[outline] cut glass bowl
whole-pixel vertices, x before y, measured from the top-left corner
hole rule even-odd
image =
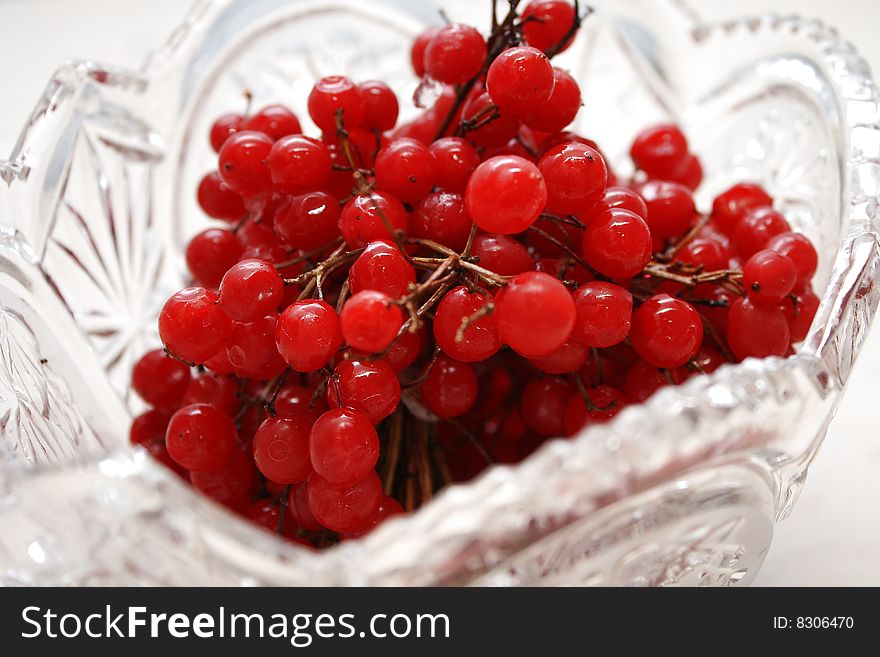
[[[668,390],[571,440],[552,441],[520,465],[494,467],[469,484],[452,486],[412,516],[390,521],[367,537],[317,553],[287,544],[229,514],[126,443],[130,416],[140,409],[127,384],[132,361],[156,342],[155,319],[162,300],[185,283],[182,244],[206,224],[193,199],[198,178],[214,164],[206,133],[216,113],[242,110],[242,88],[250,87],[257,103],[288,102],[311,129],[303,103],[315,78],[331,73],[388,80],[405,101],[417,85],[407,65],[409,40],[428,23],[439,23],[438,4],[453,18],[484,26],[489,3],[458,0],[431,5],[412,1],[215,0],[199,3],[168,43],[135,72],[79,61],[59,68],[34,110],[10,159],[0,163],[0,581],[7,584],[552,585],[731,585],[751,582],[767,551],[775,522],[788,514],[835,411],[877,306],[879,142],[878,92],[859,53],[831,29],[813,20],[764,16],[708,26],[682,4],[668,0],[600,0],[575,45],[558,59],[581,81],[586,103],[574,128],[598,140],[620,173],[629,174],[625,149],[638,129],[669,117],[683,124],[707,171],[700,204],[739,179],[765,184],[793,224],[812,239],[821,253],[815,288],[823,301],[808,337],[790,359],[749,360]]]

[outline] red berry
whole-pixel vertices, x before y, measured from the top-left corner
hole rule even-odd
[[[556,147],[543,156],[538,166],[547,186],[547,210],[552,213],[563,215],[580,213],[590,208],[603,198],[607,184],[607,169],[603,159],[599,153],[588,146],[574,142],[570,142]]]
[[[299,415],[305,416],[312,423],[324,412],[328,409],[324,397],[315,394],[315,390],[296,384],[288,384],[282,387],[274,403],[275,410],[278,416]]]
[[[424,57],[426,48],[435,35],[442,29],[438,27],[429,27],[418,36],[414,41],[411,50],[411,63],[416,76],[421,77],[425,75],[425,68]]]
[[[330,406],[343,406],[352,408],[366,415],[373,424],[377,424],[397,410],[401,395],[400,384],[395,371],[390,365],[382,360],[371,361],[363,360],[344,360],[334,369],[334,377],[327,387],[327,401]]]
[[[461,117],[461,121],[472,126],[479,124],[479,127],[471,128],[467,133],[468,140],[478,146],[489,148],[503,147],[518,134],[520,123],[514,116],[499,111],[485,91],[471,96],[463,105]]]
[[[187,247],[185,256],[188,268],[196,282],[210,288],[217,288],[227,270],[238,262],[244,250],[236,234],[229,230],[213,228],[197,234],[190,242]]]
[[[220,470],[228,463],[236,449],[235,442],[235,427],[230,417],[210,404],[193,404],[180,409],[171,418],[166,433],[166,446],[169,454],[175,462],[189,470],[207,472]]]
[[[496,298],[495,322],[501,337],[514,351],[528,358],[545,356],[560,347],[571,335],[576,316],[575,304],[571,294],[560,281],[547,274],[539,272],[524,272],[509,282]]]
[[[178,407],[190,381],[190,368],[185,364],[166,355],[163,350],[158,349],[146,353],[135,364],[132,371],[132,387],[145,402],[159,409],[173,410]]]
[[[812,290],[808,289],[797,294],[794,300],[787,298],[782,301],[782,308],[790,330],[790,342],[795,343],[803,341],[807,335],[817,312],[819,304],[819,299]]]
[[[342,344],[342,336],[339,317],[333,308],[323,301],[313,299],[294,302],[283,311],[277,322],[275,335],[277,348],[284,359],[295,370],[301,372],[310,372],[315,371],[326,365]]]
[[[377,240],[369,244],[353,264],[349,272],[349,281],[351,292],[355,294],[364,290],[371,290],[383,293],[395,299],[404,296],[409,289],[410,284],[415,284],[416,276],[414,268],[405,258],[397,247],[385,241]]]
[[[413,203],[426,195],[433,189],[434,181],[433,160],[427,148],[417,140],[406,138],[397,138],[380,151],[375,160],[376,180],[379,188],[391,194],[403,202]]]
[[[378,353],[387,348],[399,331],[404,321],[403,314],[399,306],[395,304],[393,299],[384,293],[370,290],[364,290],[355,294],[346,301],[340,317],[341,321],[342,334],[347,344],[354,349],[370,353]]]
[[[468,184],[465,197],[467,211],[477,225],[485,231],[501,234],[512,234],[522,232],[532,225],[543,210],[547,199],[547,189],[540,172],[534,164],[518,156],[496,156],[482,163],[474,172]]]
[[[531,364],[537,369],[547,374],[561,374],[575,372],[581,369],[589,356],[589,349],[582,343],[570,337],[560,347],[546,356],[530,359]]]
[[[576,17],[573,5],[565,0],[532,0],[521,13],[521,20],[523,27],[523,33],[528,44],[543,51],[559,46],[568,35],[572,28]],[[562,45],[560,52],[568,48],[573,40],[573,35]]]
[[[395,371],[400,372],[410,367],[421,354],[426,339],[424,328],[417,331],[406,330],[387,348],[382,359],[390,365]]]
[[[335,198],[325,192],[315,191],[292,197],[274,213],[274,231],[284,238],[292,247],[306,251],[311,251],[327,245],[339,236],[339,229],[338,225],[341,209]]]
[[[663,124],[646,129],[637,136],[631,148],[630,155],[636,167],[642,170],[652,179],[666,180],[671,176],[675,176],[685,163],[689,152],[687,139],[679,128],[674,125]]]
[[[478,387],[478,381],[471,365],[440,355],[419,388],[422,402],[433,413],[443,419],[447,419],[461,416],[472,408],[477,399]]]
[[[202,363],[222,349],[232,328],[232,321],[218,306],[219,299],[215,293],[200,287],[191,287],[174,294],[165,304],[159,316],[159,334],[163,343],[173,355],[196,364]]]
[[[308,499],[308,481],[294,485],[289,494],[289,499],[288,510],[291,516],[295,520],[296,525],[306,531],[319,531],[324,529],[323,525],[315,518],[309,506]]]
[[[433,330],[436,343],[447,355],[456,360],[464,362],[479,362],[487,359],[500,349],[502,342],[492,318],[488,315],[477,317],[493,301],[488,295],[480,292],[471,292],[466,286],[458,286],[447,293],[437,306],[433,324]],[[461,330],[464,322],[468,322],[465,329]]]
[[[308,112],[314,122],[322,132],[329,134],[335,134],[337,129],[336,120],[336,113],[341,110],[344,127],[349,130],[360,127],[365,117],[366,108],[362,93],[359,87],[346,77],[337,75],[321,78],[315,83],[308,97]]]
[[[571,396],[575,393],[571,386],[561,378],[549,377],[530,382],[523,390],[521,398],[521,407],[523,420],[533,430],[544,436],[564,436],[564,421],[565,409]]]
[[[702,267],[703,271],[716,271],[726,269],[729,264],[731,256],[728,244],[717,237],[712,235],[698,235],[689,241],[676,253],[676,260],[690,265]]]
[[[816,271],[818,264],[818,255],[811,241],[804,234],[788,232],[774,236],[767,244],[767,248],[789,258],[795,267],[797,274],[796,288],[802,289],[808,285]]]
[[[393,129],[398,119],[399,107],[397,97],[386,83],[379,81],[367,81],[359,85],[365,107],[365,117],[363,123],[365,128],[378,130],[382,132]]]
[[[487,91],[495,104],[501,111],[516,116],[521,116],[535,113],[548,101],[554,86],[553,68],[548,58],[538,49],[528,46],[516,46],[503,51],[492,63],[488,70],[486,82]]]
[[[624,387],[628,399],[633,403],[640,403],[648,399],[659,389],[668,385],[677,385],[685,379],[685,372],[680,368],[665,370],[640,359],[636,364],[631,367],[627,374]]]
[[[581,286],[574,294],[577,316],[572,337],[589,347],[606,348],[622,342],[629,334],[632,318],[633,299],[629,291],[615,284],[598,281],[593,281]]]
[[[263,108],[246,120],[242,129],[263,133],[275,142],[286,136],[302,133],[302,129],[299,121],[295,114],[285,107],[280,105],[270,105]]]
[[[636,192],[628,188],[611,186],[607,188],[605,193],[600,203],[591,211],[581,217],[584,221],[588,221],[589,217],[600,214],[603,209],[608,209],[615,208],[628,210],[644,220],[648,215],[648,209],[645,200]]]
[[[524,123],[530,128],[544,132],[559,133],[574,121],[582,104],[582,99],[579,85],[571,75],[561,69],[554,67],[554,87],[546,104],[523,117]]]
[[[486,42],[477,30],[470,26],[461,24],[451,24],[442,28],[431,38],[424,51],[424,64],[426,72],[434,80],[451,85],[464,83],[479,72],[486,57]]]
[[[229,460],[223,468],[216,471],[204,472],[194,471],[189,474],[189,479],[192,486],[214,500],[231,508],[238,509],[246,507],[250,502],[250,495],[254,485],[255,475],[253,463],[246,455],[236,448],[232,453]]]
[[[696,207],[690,192],[685,186],[676,183],[663,181],[650,181],[641,187],[641,195],[646,203],[648,210],[646,221],[654,238],[666,239],[682,235],[694,224],[697,217]]]
[[[472,248],[472,255],[478,257],[480,266],[503,276],[512,276],[535,269],[535,264],[524,245],[513,238],[504,235],[484,234],[478,234],[474,240]]]
[[[275,343],[275,334],[278,315],[274,312],[248,323],[235,322],[226,343],[227,356],[236,375],[242,378],[265,381],[280,375],[286,367],[286,363],[279,353]]]
[[[670,177],[670,181],[682,184],[692,191],[696,191],[703,179],[703,170],[702,165],[698,157],[690,153],[681,166],[676,174]]]
[[[269,480],[279,484],[295,484],[306,480],[312,472],[312,466],[310,458],[310,434],[312,423],[309,418],[302,414],[282,415],[266,419],[258,428],[253,439],[253,452],[256,465],[260,472]]]
[[[671,368],[683,365],[695,356],[702,344],[703,327],[699,314],[690,304],[665,294],[659,294],[645,301],[634,313],[630,333],[630,340],[635,351],[644,360],[658,367]]]
[[[630,278],[641,272],[650,260],[652,249],[652,237],[648,226],[643,219],[628,210],[616,208],[601,209],[589,219],[583,237],[583,252],[585,260],[597,271],[611,278],[618,279]]]
[[[755,304],[748,298],[739,298],[731,305],[728,315],[727,342],[732,352],[740,360],[750,357],[763,358],[770,356],[784,356],[790,344],[790,328],[783,311],[777,306],[761,305]]]
[[[354,483],[371,473],[377,462],[379,453],[379,440],[376,430],[368,417],[363,413],[352,408],[340,407],[326,412],[317,420],[311,430],[309,442],[312,466],[317,474],[333,485],[342,485]]]
[[[480,158],[474,147],[467,141],[459,137],[444,137],[432,143],[428,149],[432,159],[435,185],[448,192],[464,193],[469,177],[480,163]]]
[[[225,142],[231,135],[243,129],[244,117],[238,114],[226,114],[217,118],[210,128],[210,140],[213,150],[218,153]]]
[[[272,184],[271,176],[267,161],[274,142],[262,133],[250,131],[242,131],[234,134],[225,142],[219,153],[219,172],[223,182],[233,191],[245,197],[254,197],[270,191]]]
[[[240,322],[249,322],[265,316],[277,308],[283,295],[284,283],[275,266],[262,260],[248,259],[238,263],[228,270],[221,281],[219,306],[231,318]]]
[[[364,478],[350,485],[335,485],[315,473],[310,477],[307,484],[308,506],[315,519],[329,529],[339,532],[354,532],[367,530],[377,515],[382,496],[382,484],[376,472],[369,472]]]
[[[417,203],[411,218],[411,231],[414,237],[428,239],[458,251],[464,248],[471,230],[473,223],[465,208],[464,196],[456,193],[436,192],[426,196]]]
[[[165,436],[170,417],[167,412],[155,409],[151,409],[138,416],[134,419],[130,428],[129,438],[132,444],[137,445],[148,446],[159,443],[164,447]]]
[[[199,403],[208,403],[225,412],[232,417],[237,411],[239,405],[238,392],[238,385],[233,377],[206,374],[197,378],[193,378],[188,385],[180,405],[187,405]]]
[[[759,207],[772,206],[773,199],[760,186],[750,183],[739,183],[717,197],[713,202],[712,219],[714,224],[725,234],[732,235],[740,221],[749,210]]]
[[[241,196],[225,184],[217,172],[211,172],[204,176],[200,182],[197,192],[197,200],[203,212],[211,218],[218,219],[233,223],[239,221],[245,217],[247,212],[243,202]]]
[[[563,423],[564,435],[573,436],[589,424],[597,424],[605,422],[615,416],[626,406],[627,400],[625,395],[617,389],[607,386],[598,386],[588,390],[588,396],[594,408],[588,408],[585,400],[579,395],[571,395],[564,411]]]
[[[797,272],[793,263],[788,257],[771,250],[765,249],[756,253],[748,259],[743,267],[743,283],[748,295],[753,302],[760,304],[777,304],[794,289],[797,278]]]
[[[342,210],[339,220],[339,228],[349,248],[354,249],[362,247],[373,241],[394,238],[383,221],[383,216],[393,230],[407,231],[409,224],[409,216],[398,199],[384,192],[376,190],[367,195],[359,195],[349,201]]]
[[[735,231],[734,239],[738,253],[743,258],[748,258],[757,252],[767,247],[771,239],[783,233],[790,232],[790,226],[781,214],[768,207],[758,207],[747,212],[738,224]]]
[[[322,142],[300,134],[295,134],[279,139],[273,146],[268,157],[268,164],[271,174],[272,181],[281,192],[294,193],[313,190],[322,186],[329,180],[331,172],[331,163],[330,152]]]

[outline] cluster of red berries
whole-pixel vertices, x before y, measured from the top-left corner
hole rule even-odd
[[[581,22],[577,6],[560,0],[533,0],[519,13],[516,0],[487,40],[471,26],[453,24],[421,34],[411,48],[414,71],[444,88],[436,104],[408,123],[397,126],[398,100],[388,85],[333,76],[318,80],[308,98],[308,113],[322,136],[305,136],[297,117],[286,107],[271,105],[249,116],[225,115],[216,120],[209,135],[220,165],[199,184],[198,200],[206,215],[227,223],[195,235],[185,252],[194,285],[171,296],[158,319],[164,349],[147,353],[133,368],[133,389],[152,407],[132,425],[131,437],[214,499],[291,539],[317,546],[364,534],[389,516],[411,510],[449,482],[467,480],[491,462],[518,462],[549,437],[570,436],[646,399],[659,388],[749,357],[784,356],[805,336],[819,302],[809,287],[818,259],[810,240],[793,231],[762,188],[742,182],[717,197],[709,214],[700,214],[691,195],[703,173],[682,132],[672,124],[653,127],[639,135],[631,150],[638,174],[628,182],[616,178],[595,142],[566,130],[581,105],[580,88],[571,76],[551,64],[551,57],[569,45]]]

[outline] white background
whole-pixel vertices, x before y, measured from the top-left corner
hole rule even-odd
[[[756,584],[766,585],[880,585],[880,431],[880,327],[875,327],[852,377],[846,399],[810,472],[805,490],[791,518],[777,527],[773,546]],[[8,155],[34,103],[55,67],[68,58],[88,58],[117,65],[138,67],[147,51],[160,45],[181,20],[190,4],[185,0],[0,0],[0,43],[4,52],[0,62],[0,155]],[[880,15],[878,0],[782,0],[691,0],[690,4],[708,19],[772,11],[818,17],[839,28],[863,53],[876,71],[880,71],[880,40],[877,35]]]

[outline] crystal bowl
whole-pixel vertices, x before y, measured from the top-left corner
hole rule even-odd
[[[821,22],[764,15],[711,26],[674,0],[600,0],[575,45],[558,60],[581,81],[587,101],[574,128],[598,139],[618,170],[627,175],[626,146],[640,127],[670,117],[684,125],[707,170],[700,204],[739,179],[764,183],[793,224],[817,243],[821,258],[815,286],[822,302],[808,337],[791,358],[744,361],[670,389],[571,440],[551,441],[519,466],[495,466],[471,483],[452,486],[415,514],[387,522],[370,536],[317,553],[282,543],[203,497],[127,443],[127,426],[138,405],[126,386],[133,359],[157,341],[154,319],[163,300],[186,280],[181,251],[184,240],[205,225],[192,194],[200,175],[214,163],[206,136],[213,113],[240,109],[242,88],[249,86],[257,102],[282,101],[307,118],[303,102],[315,77],[340,71],[357,79],[386,78],[405,99],[417,86],[405,63],[409,41],[425,24],[439,22],[438,5],[454,18],[482,25],[489,11],[479,2],[212,0],[199,3],[169,41],[136,72],[80,61],[60,67],[40,99],[9,161],[0,161],[0,562],[0,581],[7,584],[552,585],[562,584],[727,585],[750,583],[767,553],[775,523],[789,513],[842,394],[878,303],[879,96],[867,66],[851,46]]]

